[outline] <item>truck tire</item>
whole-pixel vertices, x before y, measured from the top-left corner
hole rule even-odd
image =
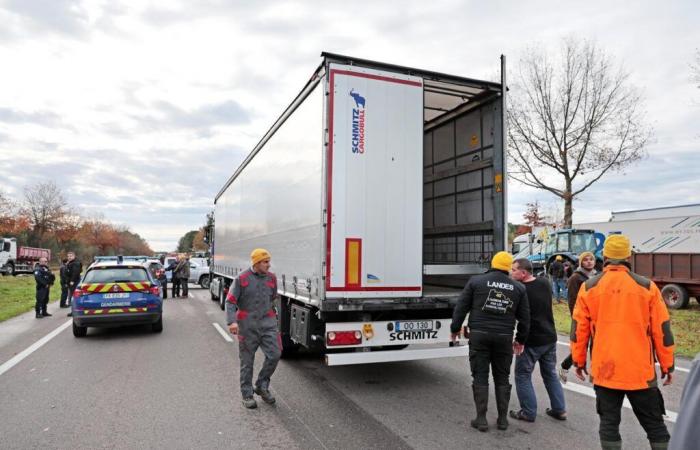
[[[152,331],[156,333],[159,333],[163,331],[163,320],[162,315],[161,315],[158,321],[152,324]]]
[[[219,289],[219,294],[218,298],[219,304],[221,310],[224,311],[226,310],[226,295],[224,295],[224,285],[225,284],[221,283]]]
[[[85,327],[77,326],[75,322],[73,322],[72,327],[74,337],[85,337],[87,334],[87,327]]]
[[[12,264],[11,262],[6,265],[6,270],[5,274],[9,276],[16,276],[15,268],[13,262]]]
[[[278,313],[278,325],[282,346],[282,351],[281,358],[285,359],[295,356],[298,352],[301,346],[301,345],[292,341],[290,336],[291,306],[289,300],[285,298],[279,297],[275,301],[275,307]]]
[[[661,293],[664,301],[669,309],[682,309],[687,307],[689,302],[689,296],[685,287],[677,284],[667,284],[662,288]]]
[[[209,289],[210,281],[210,277],[207,275],[202,275],[199,280],[198,284],[204,289]]]

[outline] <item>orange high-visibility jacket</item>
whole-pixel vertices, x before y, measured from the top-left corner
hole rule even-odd
[[[674,343],[668,311],[657,286],[651,281],[630,271],[627,263],[614,261],[607,263],[602,273],[586,281],[579,291],[572,319],[571,338],[571,350],[574,363],[578,367],[585,367],[589,337],[592,341],[590,376],[593,384],[613,389],[636,390],[657,386],[655,363],[657,358],[663,373],[672,372],[674,368]]]

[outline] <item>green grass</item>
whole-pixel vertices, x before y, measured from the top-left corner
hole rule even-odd
[[[672,330],[674,335],[676,348],[676,355],[692,358],[700,352],[700,305],[692,298],[689,307],[683,310],[669,310],[671,317]],[[555,325],[558,333],[569,335],[571,321],[568,307],[565,303],[553,305]]]
[[[34,309],[35,301],[35,281],[31,274],[26,275],[22,274],[17,276],[0,276],[0,322]],[[51,300],[60,297],[60,286],[55,284],[51,289]]]

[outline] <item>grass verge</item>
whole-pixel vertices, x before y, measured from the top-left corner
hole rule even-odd
[[[672,330],[674,335],[676,348],[676,355],[690,358],[694,358],[697,353],[700,353],[700,305],[692,298],[689,307],[683,310],[669,310],[671,317]],[[571,322],[569,310],[567,304],[563,303],[553,305],[555,325],[557,331],[561,334],[569,335]]]
[[[0,322],[4,321],[28,311],[33,310],[35,303],[35,282],[32,275],[21,274],[17,276],[0,276]],[[60,287],[56,283],[51,289],[51,294],[50,299],[55,299],[60,296]]]

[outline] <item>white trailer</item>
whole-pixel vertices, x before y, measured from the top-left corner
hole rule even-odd
[[[486,271],[492,254],[507,247],[505,163],[504,150],[505,58],[501,63],[501,84],[343,56],[323,52],[323,60],[306,85],[216,195],[211,294],[224,308],[224,298],[235,277],[249,266],[250,250],[261,246],[272,253],[272,271],[277,275],[280,298],[277,308],[284,357],[301,346],[323,351],[328,365],[407,360],[466,355],[465,346],[449,347],[449,326],[455,299],[469,276]]]

